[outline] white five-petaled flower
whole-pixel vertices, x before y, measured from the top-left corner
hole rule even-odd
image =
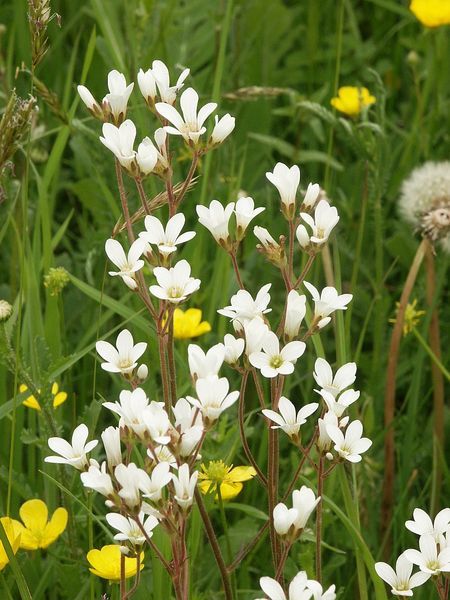
[[[333,442],[329,435],[327,431],[327,426],[332,425],[338,427],[339,423],[338,419],[335,413],[331,411],[327,411],[323,417],[318,419],[318,423],[319,433],[317,441],[317,445],[319,449],[322,453],[328,452],[331,447]]]
[[[316,203],[320,193],[321,189],[319,184],[315,183],[309,183],[309,184],[302,202],[301,209],[306,210],[312,210]]]
[[[103,99],[103,103],[107,103],[110,111],[117,122],[125,118],[126,114],[128,101],[134,86],[134,82],[127,86],[125,76],[116,70],[113,70],[108,73],[108,86],[109,92]]]
[[[436,541],[439,542],[440,536],[446,532],[450,527],[450,508],[445,508],[438,513],[433,521],[425,511],[417,507],[413,512],[413,520],[406,521],[405,525],[407,529],[418,535],[427,535],[425,534],[433,535]]]
[[[203,421],[201,413],[184,398],[180,398],[172,409],[175,417],[175,431],[172,429],[172,437],[178,435],[177,443],[179,454],[183,457],[190,457],[195,449],[197,448],[203,434]]]
[[[192,505],[198,477],[198,471],[195,471],[190,475],[188,463],[184,463],[179,467],[177,475],[173,475],[173,483],[175,491],[174,499],[183,511],[185,511]]]
[[[154,171],[159,159],[160,154],[149,137],[145,137],[139,145],[137,151],[135,155],[136,162],[139,168],[140,175],[144,176],[149,174]]]
[[[271,378],[281,375],[286,375],[291,374],[294,370],[294,365],[299,357],[304,353],[306,346],[305,342],[297,341],[290,342],[280,349],[280,343],[278,338],[274,332],[270,331],[264,336],[262,347],[263,351],[254,352],[249,356],[249,360],[252,365],[261,371],[261,373],[264,377]]]
[[[144,261],[140,258],[145,249],[146,244],[144,240],[138,239],[133,242],[129,250],[127,256],[120,242],[111,238],[106,241],[105,246],[105,250],[108,257],[120,271],[109,271],[109,276],[119,276],[130,289],[135,290],[138,286],[135,277],[136,272],[140,270],[144,265]]]
[[[321,199],[315,209],[314,218],[307,213],[301,213],[300,215],[303,220],[312,230],[310,235],[305,226],[300,224],[296,231],[296,237],[301,247],[306,250],[325,244],[328,240],[330,233],[339,221],[339,216],[336,208],[329,205],[328,201]]]
[[[164,408],[164,403],[152,401],[144,410],[141,415],[142,420],[146,426],[147,431],[154,442],[163,445],[168,444],[170,440],[169,430],[171,425],[168,415]]]
[[[201,281],[190,276],[191,272],[191,268],[189,264],[186,260],[181,260],[169,269],[162,267],[154,267],[153,272],[157,280],[158,285],[152,285],[149,289],[152,294],[159,299],[166,300],[171,303],[177,304],[184,301],[190,295],[199,289]]]
[[[174,86],[170,86],[170,78],[167,66],[161,60],[154,60],[151,68],[144,72],[141,68],[139,71],[137,77],[140,90],[144,98],[149,104],[153,104],[158,94],[161,101],[171,105],[175,102],[177,93],[183,85],[185,80],[190,73],[190,69],[184,69],[178,78],[177,82]]]
[[[131,391],[129,390],[121,390],[119,397],[119,402],[107,402],[103,403],[104,407],[119,415],[120,419],[119,423],[120,427],[127,427],[142,439],[147,431],[147,427],[142,418],[142,414],[149,404],[149,400],[145,392],[142,388],[137,388]]]
[[[258,292],[254,300],[249,291],[243,290],[239,290],[236,294],[231,297],[231,304],[217,311],[221,315],[231,318],[236,331],[241,331],[246,323],[248,323],[257,317],[262,319],[264,315],[272,310],[267,308],[270,301],[270,296],[269,291],[272,284],[265,284]]]
[[[106,361],[100,365],[106,371],[116,373],[127,374],[131,373],[137,366],[137,362],[147,348],[147,343],[143,342],[135,344],[132,335],[129,330],[125,329],[118,334],[115,348],[111,343],[104,341],[97,341],[96,346],[97,353]]]
[[[146,474],[139,478],[139,486],[144,498],[148,499],[156,503],[161,499],[163,488],[168,485],[172,479],[172,474],[170,471],[170,466],[169,462],[159,462],[152,471],[150,476]]]
[[[293,507],[289,510],[286,505],[282,503],[277,504],[273,511],[274,526],[277,533],[282,536],[289,534],[295,537],[303,530],[310,516],[322,498],[320,496],[316,498],[313,490],[304,485],[299,490],[294,490],[292,494],[292,499]]]
[[[437,575],[442,572],[450,572],[450,547],[440,549],[433,535],[426,534],[420,536],[419,541],[420,551],[413,549],[407,549],[404,553],[407,559],[412,563],[417,565],[420,570],[431,575]]]
[[[145,520],[145,515],[141,512],[137,517],[146,533],[144,534],[135,519],[116,513],[108,513],[106,516],[106,520],[111,527],[119,532],[113,537],[117,541],[127,541],[136,547],[145,544],[147,538],[151,538],[153,534],[153,530],[159,523],[158,519],[154,516],[150,514]]]
[[[245,340],[242,338],[236,338],[230,334],[226,334],[224,337],[224,342],[223,342],[225,353],[224,361],[229,364],[232,365],[236,364],[244,351],[245,344]]]
[[[420,571],[412,575],[413,565],[411,561],[406,557],[406,553],[402,553],[398,558],[396,562],[396,567],[395,571],[391,566],[384,562],[379,562],[375,563],[375,569],[379,577],[391,586],[391,593],[395,596],[403,596],[410,597],[414,595],[412,589],[421,585],[427,581],[431,577],[431,573],[427,573]]]
[[[229,382],[225,377],[220,378],[216,375],[212,375],[205,378],[198,379],[196,383],[196,390],[197,398],[187,396],[187,399],[191,404],[199,409],[205,420],[211,423],[217,420],[222,412],[234,404],[237,400],[239,396],[239,391],[234,391],[229,393]]]
[[[86,488],[92,489],[106,497],[113,496],[114,494],[114,489],[110,475],[106,471],[106,464],[104,461],[100,467],[95,464],[90,464],[88,471],[81,473],[80,477],[83,484]]]
[[[102,432],[101,436],[107,459],[108,468],[112,469],[116,466],[122,462],[122,456],[120,436],[120,428],[116,427],[110,426]]]
[[[86,455],[97,446],[99,440],[93,440],[86,443],[89,433],[87,426],[85,424],[81,424],[73,431],[71,443],[62,438],[56,437],[49,437],[48,442],[49,448],[60,456],[49,456],[45,458],[45,462],[71,465],[80,471],[88,468],[89,462]]]
[[[307,418],[315,412],[319,406],[318,403],[310,403],[300,408],[297,413],[295,406],[288,398],[281,396],[279,401],[278,412],[268,409],[261,410],[265,416],[276,424],[272,426],[272,429],[280,428],[291,438],[298,436],[301,426],[306,423]]]
[[[262,213],[266,209],[263,207],[255,208],[253,198],[249,197],[240,197],[236,202],[234,210],[236,218],[237,236],[238,239],[242,239],[249,224],[258,214]]]
[[[348,461],[354,463],[360,462],[362,460],[360,455],[368,450],[372,444],[372,442],[369,438],[361,437],[363,432],[363,427],[361,421],[355,420],[348,425],[344,434],[338,426],[330,424],[326,428],[329,436],[335,444],[334,447],[339,456]]]
[[[318,582],[314,580],[308,580],[306,584],[307,588],[313,593],[312,600],[336,600],[336,592],[335,594],[336,586],[332,585],[324,592],[322,585]]]
[[[307,588],[307,577],[306,572],[301,571],[294,577],[289,586],[288,592],[288,596],[286,596],[280,584],[276,580],[269,577],[264,577],[260,578],[260,587],[269,600],[310,600],[313,592]]]
[[[269,327],[260,317],[256,317],[251,320],[244,323],[245,350],[246,357],[248,357],[255,352],[259,352],[262,348],[263,342],[267,333],[269,332]],[[237,324],[237,321],[233,322]]]
[[[225,355],[225,349],[223,344],[220,343],[213,346],[205,353],[200,346],[193,344],[189,344],[188,349],[188,362],[191,375],[194,378],[204,378],[213,375],[217,375],[224,361]]]
[[[122,463],[116,466],[114,473],[115,477],[121,488],[118,494],[129,509],[133,510],[141,504],[141,500],[139,486],[140,480],[148,474],[142,469],[137,467],[135,463],[130,463],[126,465]]]
[[[133,148],[136,135],[136,128],[133,122],[128,118],[118,127],[110,123],[104,123],[102,129],[103,136],[99,138],[103,145],[107,147],[114,155],[123,167],[132,172],[136,154]]]
[[[301,295],[295,290],[290,290],[287,299],[286,313],[284,327],[284,334],[287,339],[292,340],[298,336],[299,330],[306,313],[306,295]]]
[[[324,390],[320,390],[319,393],[322,397],[326,404],[329,411],[334,412],[338,418],[342,416],[346,409],[359,398],[360,392],[352,389],[348,389],[335,398],[334,395]]]
[[[228,204],[224,207],[218,200],[212,200],[209,206],[197,205],[196,208],[199,222],[208,229],[218,243],[226,244],[229,240],[229,222],[235,206],[234,202]]]
[[[317,358],[315,362],[314,371],[313,375],[316,382],[321,389],[331,394],[335,397],[339,395],[344,390],[355,382],[357,368],[356,363],[353,362],[345,364],[337,370],[334,376],[330,365],[324,358]]]
[[[157,217],[151,215],[147,215],[144,220],[146,231],[140,233],[139,237],[143,239],[148,243],[157,246],[158,250],[163,256],[167,256],[177,250],[177,245],[184,243],[192,239],[197,234],[192,231],[181,233],[185,223],[185,217],[183,213],[178,213],[170,218],[165,228]]]
[[[221,143],[231,134],[235,127],[235,118],[228,113],[219,119],[217,115],[215,117],[215,125],[211,135],[210,142],[213,146]]]
[[[266,177],[278,190],[283,207],[288,215],[293,218],[295,210],[296,195],[300,180],[300,169],[295,165],[290,168],[286,165],[280,162],[275,165],[273,172],[267,172]]]
[[[161,116],[174,126],[166,126],[165,129],[169,134],[180,135],[189,143],[197,144],[200,136],[206,132],[206,127],[203,126],[204,122],[217,107],[217,103],[209,103],[205,105],[197,111],[199,98],[197,92],[192,88],[187,88],[181,95],[180,100],[180,104],[182,115],[170,104],[164,102],[160,102],[155,104],[156,109]]]
[[[335,288],[330,286],[325,287],[320,293],[311,283],[304,281],[304,284],[310,293],[314,302],[314,321],[317,327],[321,329],[331,321],[330,315],[337,310],[346,310],[348,304],[353,298],[352,294],[339,294]]]

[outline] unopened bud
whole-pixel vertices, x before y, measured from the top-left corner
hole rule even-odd
[[[147,378],[148,376],[148,369],[147,365],[143,364],[139,366],[137,370],[136,375],[139,381],[139,383],[143,383]]]

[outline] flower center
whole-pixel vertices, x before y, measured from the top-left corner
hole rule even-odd
[[[168,294],[169,298],[180,298],[182,295],[183,297],[183,289],[177,286],[172,286],[172,287],[168,289]]]
[[[279,355],[277,356],[273,356],[270,361],[270,366],[275,369],[278,369],[283,363],[284,362],[282,357]]]
[[[226,478],[231,468],[226,465],[222,460],[217,461],[210,461],[208,466],[202,465],[205,477],[206,478],[216,483],[222,483]]]

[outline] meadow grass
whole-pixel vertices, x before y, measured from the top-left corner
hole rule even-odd
[[[388,595],[374,571],[374,562],[387,556],[391,561],[414,541],[403,525],[416,506],[430,511],[447,506],[450,495],[449,441],[441,448],[433,436],[433,352],[428,336],[434,307],[441,323],[441,374],[449,363],[448,255],[437,251],[435,295],[427,302],[424,270],[420,270],[412,295],[426,313],[414,332],[401,340],[396,380],[394,512],[385,522],[381,506],[384,471],[384,399],[393,315],[420,240],[398,216],[397,201],[402,180],[425,160],[447,160],[450,152],[450,28],[426,29],[412,16],[407,3],[390,0],[263,0],[58,0],[51,4],[62,20],[49,23],[47,52],[32,77],[26,0],[3,0],[0,7],[0,107],[5,106],[13,87],[20,96],[35,95],[39,106],[30,133],[22,139],[14,158],[14,171],[1,178],[7,195],[0,205],[0,296],[13,304],[14,314],[5,326],[12,343],[13,367],[0,363],[0,514],[16,517],[21,503],[37,496],[53,508],[62,504],[72,513],[66,534],[45,552],[19,553],[0,574],[1,598],[98,599],[104,591],[119,599],[118,590],[89,574],[85,553],[112,541],[112,533],[105,525],[103,499],[83,496],[78,478],[43,462],[49,436],[62,431],[66,437],[82,421],[93,431],[108,425],[101,402],[115,399],[122,386],[99,368],[94,346],[97,339],[109,339],[127,325],[138,339],[148,341],[148,366],[158,361],[157,339],[136,296],[108,275],[103,247],[121,214],[112,161],[98,141],[100,126],[80,104],[75,85],[85,83],[97,98],[103,97],[107,72],[116,68],[131,80],[154,59],[191,68],[191,83],[204,98],[220,102],[220,110],[236,116],[236,129],[225,145],[201,160],[198,180],[185,199],[186,228],[197,230],[196,242],[182,253],[205,283],[189,305],[200,307],[213,330],[200,340],[204,348],[218,342],[229,329],[217,312],[238,288],[229,259],[197,223],[195,204],[233,201],[241,189],[267,209],[258,223],[267,226],[276,239],[284,222],[264,175],[278,161],[301,165],[302,182],[319,181],[340,212],[339,232],[313,266],[310,280],[355,294],[351,309],[337,316],[325,343],[314,337],[315,353],[339,364],[355,359],[362,398],[356,411],[373,446],[359,466],[329,476],[324,505],[324,581],[336,584],[340,600],[383,600]],[[187,542],[192,566],[191,599],[222,598],[220,579],[195,507]],[[232,555],[256,533],[267,517],[267,507],[255,480],[225,510]],[[377,99],[368,121],[357,124],[334,111],[328,103],[340,85],[366,85]],[[239,600],[257,598],[259,576],[272,573],[266,538],[251,551],[234,575]],[[225,416],[203,450],[203,457],[247,465],[232,416]],[[69,399],[46,419],[21,405],[27,394],[18,392],[25,370],[33,384],[47,393],[56,380]],[[249,232],[240,249],[241,271],[251,291],[278,277],[278,273],[255,252],[255,237]],[[170,599],[172,583],[158,561],[149,554],[135,598]],[[302,404],[312,401],[313,352],[308,353],[287,384],[286,395]],[[256,389],[247,391],[248,440],[259,464],[266,464],[266,440],[259,436]],[[288,581],[300,568],[314,572],[314,539],[312,535],[294,546],[285,567]],[[180,340],[174,346],[180,397],[191,391],[186,358],[187,342]],[[43,279],[50,267],[64,266],[71,280],[60,295],[52,296]],[[280,439],[280,472],[286,485],[298,458],[285,439]],[[134,93],[128,110],[140,132],[149,129],[141,95]],[[224,553],[227,545],[219,509],[205,498]],[[189,166],[189,155],[176,164],[175,181],[182,181]],[[170,548],[163,534],[155,532],[155,542],[168,557]],[[418,600],[431,598],[429,587],[414,593]],[[151,179],[146,186],[150,198],[160,191]],[[280,314],[283,300],[274,293],[272,304]],[[447,402],[443,418],[447,435],[450,427]],[[138,195],[130,191],[130,204],[137,209]],[[56,96],[45,96],[40,82]]]

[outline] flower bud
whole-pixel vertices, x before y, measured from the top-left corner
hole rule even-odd
[[[148,369],[147,365],[143,364],[141,364],[138,368],[136,374],[137,377],[139,381],[139,383],[142,383],[147,379],[148,375]]]
[[[229,114],[225,114],[219,121],[217,114],[215,117],[215,125],[209,142],[213,145],[217,145],[223,142],[231,133],[235,127],[235,118]]]

